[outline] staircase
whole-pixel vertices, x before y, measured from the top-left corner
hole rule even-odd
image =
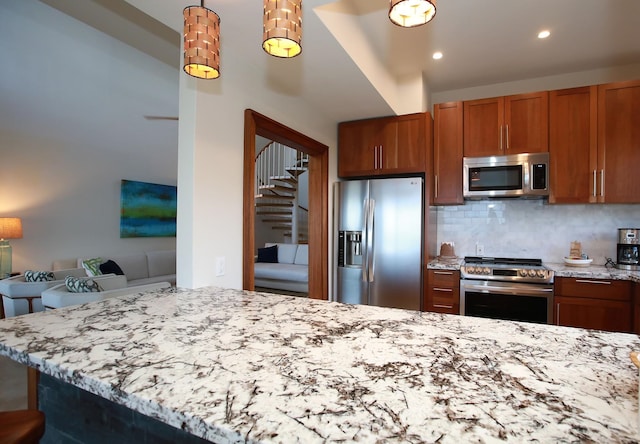
[[[256,155],[256,188],[255,197],[256,217],[269,226],[274,230],[282,231],[283,237],[289,237],[291,243],[308,243],[308,209],[300,205],[299,198],[299,181],[301,175],[308,170],[309,156],[294,149],[276,142],[270,142]]]

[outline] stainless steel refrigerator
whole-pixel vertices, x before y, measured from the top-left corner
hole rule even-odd
[[[423,178],[390,178],[337,182],[334,191],[334,299],[340,302],[420,310],[422,297],[422,276],[424,189]]]

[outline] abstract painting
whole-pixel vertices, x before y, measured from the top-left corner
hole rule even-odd
[[[177,187],[173,186],[135,181],[121,180],[121,207],[120,238],[145,237],[176,237]]]

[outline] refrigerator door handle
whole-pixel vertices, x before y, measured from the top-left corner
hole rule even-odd
[[[364,243],[364,248],[362,248],[363,259],[362,264],[362,281],[367,283],[368,277],[368,234],[367,230],[368,226],[368,221],[369,199],[365,198],[363,206],[364,224],[362,231],[361,243]]]
[[[373,240],[375,204],[375,199],[369,199],[369,206],[367,220],[367,257],[368,279],[369,282],[374,282],[375,274],[374,251],[374,242]]]

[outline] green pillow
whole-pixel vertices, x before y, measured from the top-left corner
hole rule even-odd
[[[102,258],[93,258],[82,261],[82,266],[86,271],[88,276],[98,276],[102,274],[99,267],[102,262],[103,262]]]
[[[50,271],[40,271],[26,270],[24,273],[25,282],[41,282],[54,281],[55,277],[54,273]]]
[[[65,279],[65,285],[68,291],[74,293],[99,292],[103,290],[96,281],[90,278],[78,278],[71,276],[67,276]]]

